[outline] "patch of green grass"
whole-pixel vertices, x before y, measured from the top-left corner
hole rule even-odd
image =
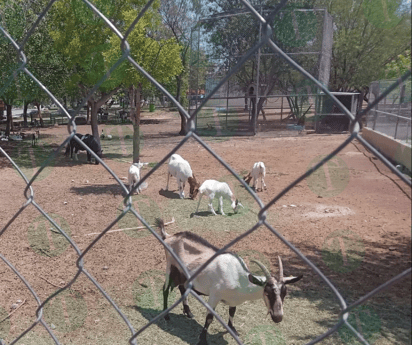
[[[24,141],[22,142],[17,142],[12,152],[11,157],[28,179],[31,179],[33,176],[43,164],[47,164],[47,165],[36,179],[39,181],[47,177],[61,158],[61,155],[58,153],[55,157],[51,156],[56,147],[46,143],[39,142],[37,146],[33,147],[31,146],[31,142]]]

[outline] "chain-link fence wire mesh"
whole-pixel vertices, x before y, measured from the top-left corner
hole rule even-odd
[[[366,116],[366,125],[370,128],[398,140],[404,141],[410,143],[411,139],[411,81],[410,79],[401,84],[379,101],[371,112]],[[371,103],[378,98],[389,86],[393,84],[394,80],[382,80],[371,83],[369,91],[369,99]]]
[[[196,125],[197,133],[203,135],[225,135],[257,132],[257,121],[262,113],[264,127],[285,126],[287,122],[278,121],[290,118],[296,122],[300,117],[314,115],[315,106],[311,100],[318,90],[316,86],[305,78],[292,71],[287,63],[267,46],[262,46],[252,57],[217,90],[196,117]],[[190,96],[189,112],[195,111],[205,95],[209,95],[225,74],[240,61],[245,51],[249,51],[262,36],[262,25],[250,12],[243,8],[231,8],[229,4],[223,11],[201,19],[192,30],[191,53],[191,77],[189,81]],[[278,43],[279,47],[310,73],[327,86],[329,78],[333,33],[332,18],[325,9],[303,9],[293,4],[288,4],[273,17],[270,24],[273,29],[271,38]],[[256,9],[265,17],[274,9],[267,6],[257,5]]]
[[[116,27],[100,10],[87,0],[82,0],[94,15],[102,19],[106,24],[121,40],[122,55],[119,59],[85,97],[77,109],[76,115],[79,110],[122,61],[126,60],[172,101],[188,120],[188,134],[159,162],[129,191],[118,176],[91,150],[76,136],[76,126],[74,119],[51,92],[35,77],[27,66],[27,60],[25,54],[25,44],[56,0],[52,0],[44,9],[23,40],[18,42],[0,25],[0,31],[19,55],[19,65],[13,70],[0,93],[12,83],[16,73],[22,72],[43,90],[69,119],[68,136],[55,151],[51,153],[31,179],[27,178],[15,161],[0,147],[1,152],[19,173],[25,184],[24,195],[27,200],[21,208],[7,222],[0,232],[0,238],[29,205],[35,206],[40,215],[64,236],[76,253],[77,257],[76,263],[78,270],[70,282],[42,301],[26,279],[19,271],[4,255],[0,254],[2,260],[26,286],[38,305],[35,319],[29,327],[9,344],[15,344],[38,324],[42,325],[56,344],[60,343],[49,324],[44,320],[44,308],[51,300],[64,293],[82,276],[87,277],[96,287],[112,306],[130,330],[129,344],[137,344],[140,336],[149,326],[155,323],[178,305],[191,293],[225,328],[238,344],[243,344],[241,340],[223,320],[193,289],[193,281],[212,260],[263,225],[274,234],[320,277],[333,292],[338,302],[340,310],[338,322],[326,332],[312,340],[307,344],[315,344],[328,337],[345,324],[362,344],[369,344],[364,338],[347,320],[353,310],[383,290],[411,274],[410,268],[399,274],[365,295],[348,306],[341,294],[327,277],[319,269],[276,229],[268,221],[266,217],[268,209],[299,183],[334,157],[351,142],[356,139],[377,157],[409,187],[412,183],[403,175],[383,156],[359,135],[359,121],[365,114],[410,76],[409,72],[390,86],[366,108],[354,115],[328,91],[326,87],[287,55],[272,39],[273,28],[271,24],[287,1],[283,1],[265,17],[246,0],[241,1],[244,7],[262,28],[262,36],[235,64],[228,66],[222,78],[210,93],[204,99],[196,111],[189,115],[177,101],[150,75],[131,57],[127,38],[144,13],[152,6],[153,0],[148,2],[124,35]],[[350,120],[350,135],[334,150],[274,197],[266,206],[249,186],[244,183],[230,166],[209,147],[195,132],[194,120],[198,113],[214,94],[218,90],[254,56],[259,49],[264,48],[279,56],[296,71],[309,80],[331,98],[340,109]],[[169,157],[185,144],[191,138],[195,140],[227,169],[247,190],[256,202],[260,209],[257,223],[249,229],[221,248],[195,272],[191,274],[177,255],[162,239],[159,235],[133,206],[129,197],[133,192],[147,181],[149,177],[167,161]],[[84,266],[84,258],[111,228],[127,214],[133,214],[166,249],[179,265],[187,278],[186,291],[182,297],[147,323],[136,330],[126,316],[99,283]],[[42,172],[71,139],[75,140],[87,150],[107,171],[117,182],[127,196],[124,200],[124,209],[83,251],[61,226],[36,201],[33,184]]]

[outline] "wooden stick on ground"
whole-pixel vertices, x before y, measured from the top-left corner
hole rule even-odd
[[[15,309],[11,312],[4,318],[1,321],[0,319],[0,324],[7,319],[11,317],[11,315],[17,311],[26,301],[25,299],[20,305],[15,308],[17,309]]]
[[[120,229],[110,230],[105,233],[111,233],[123,231],[128,230],[136,230],[147,229],[146,226],[141,226],[137,227],[127,228]],[[172,216],[172,220],[169,222],[164,223],[165,226],[169,225],[175,222],[174,216],[173,218]],[[99,233],[93,233],[85,234],[85,236],[96,235],[98,235],[102,232],[97,232]],[[151,227],[154,227],[152,224]]]
[[[57,285],[49,281],[45,278],[41,276],[39,276],[39,277],[51,285],[61,289],[63,287],[58,285]]]

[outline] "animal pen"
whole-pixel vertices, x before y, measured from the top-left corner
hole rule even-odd
[[[320,129],[317,124],[326,114],[322,113],[319,107],[323,97],[315,84],[296,73],[292,72],[279,54],[273,51],[266,45],[252,52],[252,47],[261,40],[265,33],[262,25],[247,9],[236,9],[202,18],[192,30],[191,41],[190,73],[188,98],[189,102],[188,112],[192,115],[201,105],[202,109],[196,114],[196,132],[201,135],[252,135],[258,132],[276,129],[300,129],[304,127]],[[271,37],[276,40],[288,55],[313,75],[326,86],[328,85],[332,52],[333,30],[332,18],[325,9],[300,9],[292,7],[281,11],[270,20],[274,30]],[[266,17],[272,9],[260,6],[259,12]],[[218,83],[226,73],[231,73],[230,78],[223,84]],[[203,100],[218,86],[217,91],[204,104]],[[235,68],[240,61],[244,62],[241,68]]]
[[[198,300],[202,308],[207,309],[230,335],[232,341],[240,345],[245,344],[218,314],[193,288],[193,281],[212,260],[261,228],[294,254],[297,260],[313,273],[328,290],[338,311],[333,319],[322,320],[328,329],[321,334],[315,333],[301,340],[314,344],[330,338],[344,327],[355,340],[368,344],[364,336],[349,321],[356,308],[364,306],[381,291],[388,289],[411,274],[411,267],[400,272],[396,264],[390,267],[393,276],[350,301],[346,299],[346,291],[340,291],[326,274],[294,244],[293,236],[285,236],[267,217],[267,211],[280,199],[292,190],[298,190],[302,181],[319,171],[353,142],[364,146],[369,153],[378,159],[404,184],[410,188],[411,180],[404,176],[379,152],[360,135],[359,121],[398,85],[411,76],[410,71],[381,94],[362,111],[353,114],[326,88],[330,61],[331,27],[330,17],[325,10],[281,10],[287,1],[283,1],[275,8],[255,8],[246,0],[239,1],[245,10],[234,9],[212,20],[206,19],[192,32],[192,47],[198,47],[191,61],[192,68],[190,89],[195,91],[188,114],[172,95],[139,65],[127,49],[111,69],[115,69],[122,60],[140,72],[175,104],[189,122],[189,133],[175,144],[171,144],[130,193],[122,180],[107,163],[86,147],[115,185],[122,191],[122,206],[109,223],[96,230],[101,232],[87,243],[69,233],[60,219],[49,211],[53,203],[63,203],[65,197],[57,188],[51,201],[42,199],[42,190],[37,184],[41,176],[76,133],[75,116],[70,115],[49,88],[33,75],[25,57],[26,43],[53,4],[52,0],[39,16],[23,40],[18,41],[0,24],[0,33],[6,41],[20,56],[19,64],[0,88],[0,94],[7,88],[19,70],[32,80],[66,116],[70,124],[63,140],[55,145],[31,178],[25,175],[15,156],[9,155],[0,145],[0,152],[4,161],[18,172],[19,183],[12,183],[13,193],[9,198],[21,193],[25,202],[17,208],[8,210],[7,219],[2,219],[0,234],[2,249],[0,256],[1,264],[14,279],[1,281],[7,292],[17,286],[27,294],[34,307],[28,310],[32,319],[21,325],[22,331],[6,341],[10,344],[25,342],[34,329],[41,328],[47,336],[47,344],[70,340],[69,335],[77,334],[78,330],[69,329],[70,333],[59,336],[55,325],[45,317],[46,308],[54,301],[60,303],[59,298],[69,293],[75,283],[85,282],[91,286],[74,291],[72,301],[77,304],[85,303],[80,294],[99,295],[117,319],[104,330],[104,337],[114,344],[121,341],[110,336],[120,323],[127,329],[128,344],[141,344],[153,324],[157,324],[189,295]],[[252,223],[243,233],[236,233],[233,239],[223,241],[219,249],[206,264],[194,272],[190,272],[172,249],[163,240],[141,213],[131,202],[132,193],[146,182],[179,149],[188,144],[189,140],[193,141],[239,184],[258,208]],[[352,123],[350,132],[337,147],[333,147],[312,166],[292,177],[283,189],[277,188],[266,203],[241,179],[236,171],[201,137],[196,134],[193,123],[196,119],[198,134],[215,135],[219,131],[227,133],[255,133],[258,129],[258,116],[260,107],[267,100],[265,117],[275,125],[291,115],[291,107],[295,109],[293,121],[314,116],[311,96],[319,94],[321,89]],[[122,254],[131,264],[136,254],[145,252],[152,242],[148,240],[137,250],[123,254],[125,243],[116,252],[101,245],[111,229],[127,215],[146,226],[149,238],[172,255],[187,278],[186,292],[164,311],[146,313],[147,319],[138,323],[131,323],[129,313],[136,307],[121,308],[111,296],[112,292],[103,288],[104,272],[108,272],[108,267],[98,270],[89,266],[90,251],[114,254],[109,264],[115,264]],[[34,276],[43,264],[30,262],[23,264],[10,259],[15,253],[20,261],[31,249],[21,244],[10,253],[8,243],[20,228],[16,229],[18,222],[32,223],[30,210],[44,221],[47,234],[56,235],[72,250],[64,262],[71,262],[74,269],[68,280],[60,281],[51,295],[45,296],[41,288],[33,284]],[[123,36],[114,23],[89,1],[83,0],[85,7],[119,37],[122,49],[126,46],[128,35],[140,18],[140,14]],[[99,81],[74,112],[79,115],[80,110],[110,73],[103,73]],[[90,208],[91,215],[87,221],[92,221],[107,213],[106,204],[97,209]],[[242,31],[234,37],[226,37],[224,27],[228,23]],[[57,280],[62,270],[51,257],[52,268],[47,273]],[[13,312],[0,319],[1,323],[9,319]],[[91,330],[86,339],[97,337]],[[141,14],[148,10],[152,2],[148,2]],[[320,302],[311,306],[317,313]],[[194,220],[188,217],[184,220],[191,225]],[[99,320],[92,320],[92,326],[98,325]],[[100,190],[108,190],[107,185],[102,185]],[[114,200],[111,195],[103,201]],[[73,178],[61,175],[54,178]],[[171,332],[180,327],[173,325]],[[91,188],[92,183],[87,182],[87,188]],[[375,199],[376,206],[382,200]],[[361,289],[360,284],[352,289]],[[216,42],[219,48],[213,47]]]
[[[398,140],[404,141],[410,144],[412,139],[411,130],[411,82],[409,79],[406,83],[402,83],[392,91],[385,97],[379,101],[374,110],[370,112],[366,118],[366,125],[372,129]],[[380,97],[380,95],[395,81],[391,80],[374,81],[370,86],[369,93],[369,101],[372,102]]]

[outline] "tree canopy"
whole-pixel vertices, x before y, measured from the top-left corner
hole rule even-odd
[[[318,5],[325,5],[333,17],[335,29],[334,36],[330,89],[334,91],[344,91],[361,90],[367,88],[371,82],[380,78],[387,65],[393,62],[396,57],[410,48],[411,36],[411,10],[405,10],[403,0],[388,0],[384,1],[370,0],[354,0],[350,1],[344,0],[328,1],[320,1]]]

